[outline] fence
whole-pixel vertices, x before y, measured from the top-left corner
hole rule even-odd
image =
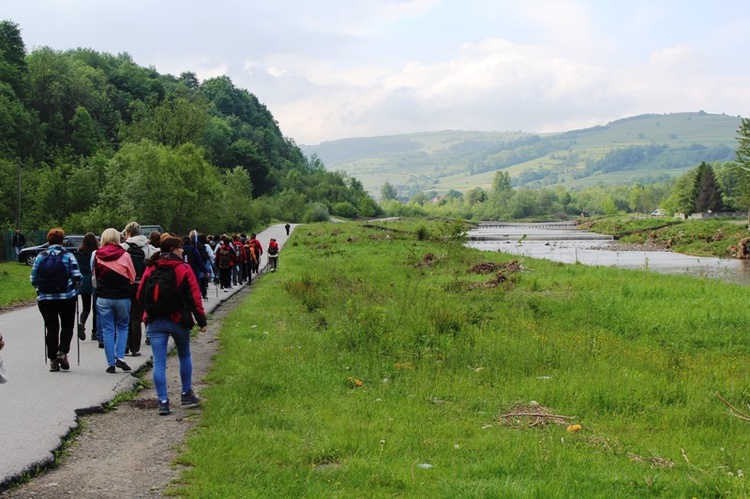
[[[15,261],[15,254],[12,245],[14,230],[5,230],[0,232],[0,261]],[[34,246],[42,244],[46,241],[46,232],[37,230],[33,231],[24,232],[26,239],[26,246]]]

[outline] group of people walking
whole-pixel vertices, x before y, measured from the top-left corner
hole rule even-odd
[[[104,350],[108,373],[132,370],[125,360],[126,352],[134,356],[140,355],[142,324],[146,324],[147,343],[151,345],[154,362],[153,377],[159,403],[159,414],[170,414],[166,380],[166,366],[168,339],[172,337],[178,350],[181,384],[181,404],[186,405],[198,404],[199,400],[192,388],[192,363],[190,353],[190,330],[197,323],[203,333],[207,325],[199,279],[205,278],[209,271],[205,266],[205,274],[197,274],[187,259],[183,238],[168,234],[152,233],[150,239],[142,235],[139,224],[132,222],[125,227],[124,236],[114,228],[105,229],[98,240],[92,232],[87,234],[75,255],[63,248],[64,231],[60,228],[51,229],[47,234],[48,248],[36,257],[30,276],[31,282],[37,289],[37,304],[45,323],[45,343],[50,372],[66,371],[70,369],[69,355],[75,327],[79,294],[82,304],[77,333],[80,340],[86,339],[85,322],[92,315],[92,337]]]

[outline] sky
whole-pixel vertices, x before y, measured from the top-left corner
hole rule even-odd
[[[750,10],[745,0],[394,0],[14,0],[2,2],[0,19],[18,23],[28,53],[41,46],[63,51],[80,47],[113,54],[129,53],[137,64],[177,76],[189,70],[202,79],[227,75],[235,85],[252,93],[270,110],[285,136],[304,146],[348,137],[364,137],[444,130],[554,132],[590,127],[638,114],[704,111],[746,117],[750,112]]]

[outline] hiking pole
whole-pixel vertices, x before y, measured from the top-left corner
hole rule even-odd
[[[79,321],[78,308],[78,294],[75,298],[76,303],[75,310],[75,324],[76,326],[74,334],[76,334],[77,340],[77,365],[80,366],[80,334],[78,334]]]

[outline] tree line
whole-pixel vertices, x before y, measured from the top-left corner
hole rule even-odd
[[[44,46],[27,53],[18,24],[8,20],[0,22],[0,227],[34,229],[62,226],[69,232],[98,231],[111,226],[120,227],[132,219],[182,233],[194,228],[208,232],[247,230],[273,220],[308,221],[323,220],[332,215],[348,217],[378,215],[380,208],[357,180],[341,172],[329,172],[317,156],[306,157],[292,139],[284,137],[270,111],[249,91],[236,87],[227,75],[201,81],[191,71],[175,76],[137,65],[126,52],[114,55],[81,48],[61,51]]]
[[[456,217],[477,220],[552,219],[566,219],[584,214],[591,215],[614,215],[618,213],[649,213],[658,208],[670,215],[680,213],[686,215],[701,212],[746,212],[750,203],[750,120],[743,120],[743,126],[738,130],[740,146],[736,152],[738,160],[721,163],[703,162],[678,177],[655,183],[634,182],[629,185],[604,185],[578,190],[566,190],[561,184],[550,188],[513,188],[509,174],[501,170],[496,172],[491,188],[476,187],[466,192],[450,191],[442,195],[432,192],[419,193],[406,201],[399,200],[398,188],[387,182],[380,188],[381,204],[387,216],[433,216]]]

